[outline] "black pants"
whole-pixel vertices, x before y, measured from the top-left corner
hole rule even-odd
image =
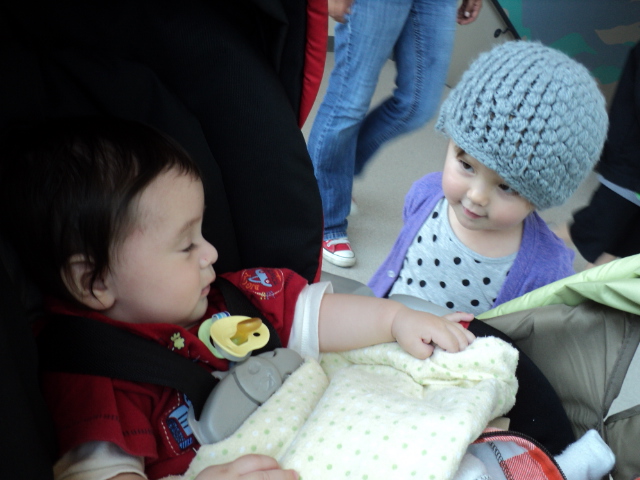
[[[590,263],[594,263],[601,254],[606,253],[619,257],[625,257],[640,253],[640,207],[619,195],[604,185],[600,185],[592,197],[589,205],[574,214],[574,221],[570,228],[571,238],[581,255]]]

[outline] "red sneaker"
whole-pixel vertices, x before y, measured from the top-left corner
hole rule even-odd
[[[347,237],[343,237],[335,239],[322,241],[323,253],[323,258],[329,262],[340,267],[352,267],[356,262],[355,254],[351,249],[349,241]]]

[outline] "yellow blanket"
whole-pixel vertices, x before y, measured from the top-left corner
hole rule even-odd
[[[518,357],[517,351],[501,340],[489,337],[478,339],[463,352],[452,354],[437,349],[429,359],[422,361],[409,356],[395,342],[348,352],[323,355],[320,364],[309,358],[267,402],[249,417],[233,436],[215,444],[202,446],[183,479],[191,479],[206,466],[229,462],[247,453],[260,453],[275,457],[283,467],[296,469],[304,480],[324,480],[328,478],[381,479],[413,479],[444,480],[452,478],[467,447],[482,431],[489,421],[508,412],[514,403],[517,384],[514,374]]]

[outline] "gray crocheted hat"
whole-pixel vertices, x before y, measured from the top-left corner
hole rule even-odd
[[[598,159],[607,133],[608,119],[604,99],[595,82],[586,68],[563,53],[536,42],[526,41],[511,41],[497,46],[474,61],[442,106],[436,128],[450,137],[459,147],[497,173],[522,196],[539,209],[560,205],[570,197],[591,170]]]

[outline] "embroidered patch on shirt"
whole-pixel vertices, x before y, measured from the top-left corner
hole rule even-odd
[[[255,295],[262,300],[266,300],[274,297],[282,291],[284,284],[284,273],[279,269],[252,269],[243,271],[240,283],[241,288]]]
[[[194,434],[188,422],[188,414],[190,403],[185,395],[179,394],[177,403],[170,411],[162,421],[161,430],[164,434],[168,445],[176,455],[192,447],[196,442]]]
[[[185,340],[181,335],[180,333],[174,333],[171,337],[171,341],[173,344],[173,348],[176,349],[180,349],[184,348],[185,344]]]

